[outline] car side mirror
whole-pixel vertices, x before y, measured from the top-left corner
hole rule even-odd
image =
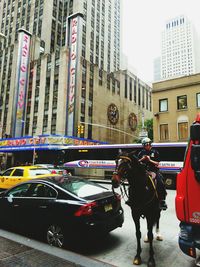
[[[191,166],[194,171],[196,180],[199,182],[200,182],[200,145],[195,145],[193,144],[191,148]]]

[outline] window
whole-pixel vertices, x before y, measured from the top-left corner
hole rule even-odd
[[[23,176],[23,174],[24,170],[22,169],[15,169],[12,175],[13,176]]]
[[[10,170],[6,170],[2,175],[3,176],[10,176],[12,171],[14,170],[12,169],[8,169]]]
[[[159,112],[169,111],[168,110],[168,99],[160,99],[159,102]]]
[[[162,124],[164,125],[160,125],[160,140],[164,141],[165,140],[169,140],[169,139],[168,124]]]
[[[179,140],[187,140],[188,138],[188,122],[180,122],[182,123],[178,123],[178,136]]]
[[[20,185],[16,187],[9,191],[8,195],[6,196],[9,197],[22,197],[27,196],[27,193],[31,185],[32,184],[24,184]]]
[[[57,194],[55,190],[52,188],[46,185],[42,184],[36,184],[34,188],[30,194],[28,195],[32,197],[47,198],[56,198]]]
[[[178,96],[177,99],[177,108],[178,110],[183,109],[187,109],[187,96],[185,95],[181,95],[183,96]]]
[[[200,107],[200,93],[197,93],[196,96],[196,106],[199,107]]]

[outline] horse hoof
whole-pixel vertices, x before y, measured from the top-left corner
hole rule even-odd
[[[163,241],[163,237],[161,235],[157,235],[156,240],[161,241]]]
[[[136,265],[141,265],[141,258],[139,257],[135,257],[133,261],[133,264]]]
[[[147,234],[144,239],[145,244],[146,243],[149,243],[149,240]]]
[[[147,266],[150,267],[156,267],[155,260],[149,260]]]

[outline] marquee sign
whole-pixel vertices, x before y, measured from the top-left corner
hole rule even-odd
[[[75,126],[74,128],[75,120],[75,111],[77,88],[77,78],[79,59],[80,50],[79,47],[79,38],[81,41],[81,19],[82,15],[78,13],[68,17],[68,22],[69,28],[67,34],[68,41],[67,43],[70,49],[69,58],[69,64],[68,79],[67,100],[67,114],[66,119],[67,117],[66,126],[66,134],[70,136],[76,135],[75,134]]]
[[[26,104],[27,80],[28,75],[28,71],[30,52],[30,48],[31,34],[25,30],[21,29],[20,31],[19,29],[19,43],[18,52],[16,80],[15,92],[13,101],[14,101],[13,105],[12,122],[12,136],[14,137],[18,137],[23,136],[24,121],[24,117]]]

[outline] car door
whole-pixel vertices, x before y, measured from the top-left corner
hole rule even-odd
[[[24,173],[24,169],[22,168],[16,168],[16,170],[15,168],[11,174],[10,178],[8,180],[9,188],[23,181]]]
[[[2,173],[2,175],[0,177],[0,188],[5,189],[9,188],[9,180],[11,176],[12,172],[13,174],[14,168],[9,168],[9,169]]]
[[[18,228],[21,227],[23,228],[26,224],[26,221],[29,217],[29,210],[27,205],[26,196],[30,186],[30,184],[21,184],[11,189],[4,194],[0,201],[1,219],[9,226]]]
[[[34,182],[31,189],[28,193],[28,198],[30,199],[29,206],[30,211],[29,212],[29,223],[32,227],[37,228],[41,228],[47,225],[52,216],[54,216],[54,212],[56,199],[57,195],[57,191],[50,186],[45,184],[41,183]]]

